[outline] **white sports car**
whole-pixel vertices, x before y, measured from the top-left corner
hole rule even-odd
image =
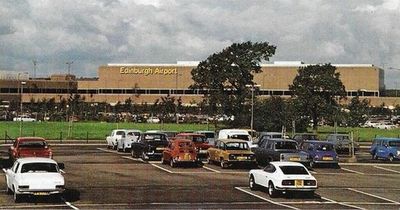
[[[59,164],[55,161],[49,158],[42,158],[32,157],[30,158],[21,158],[16,160],[11,168],[6,170],[5,176],[6,180],[7,188],[7,193],[12,194],[13,192],[15,202],[20,202],[23,195],[35,195],[39,196],[46,195],[59,194],[63,193],[65,183],[64,178],[59,171],[65,167],[62,163]]]
[[[305,166],[300,163],[296,162],[271,162],[263,169],[256,169],[250,170],[249,175],[249,185],[251,190],[256,190],[262,187],[268,188],[268,193],[270,197],[277,197],[280,192],[286,193],[288,191],[301,191],[312,196],[317,188],[317,181],[310,173]]]

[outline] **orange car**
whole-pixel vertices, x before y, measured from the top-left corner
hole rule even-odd
[[[9,149],[9,156],[10,160],[14,161],[19,158],[26,157],[45,157],[50,158],[54,157],[52,151],[44,138],[36,137],[20,137],[15,140],[13,144]]]
[[[180,140],[175,140],[170,142],[167,148],[163,151],[162,162],[163,164],[167,164],[169,163],[171,167],[176,167],[176,165],[182,163],[186,163],[199,164],[200,162],[197,158],[197,153],[195,147],[195,146],[192,141],[183,139],[178,139]]]
[[[190,140],[194,143],[196,150],[198,154],[198,158],[206,160],[208,155],[208,147],[209,149],[212,145],[209,144],[206,136],[202,134],[190,133],[179,133],[174,137],[174,141],[176,139],[186,139]]]

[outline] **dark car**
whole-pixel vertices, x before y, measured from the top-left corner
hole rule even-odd
[[[308,154],[304,152],[299,150],[298,146],[296,141],[287,139],[267,139],[261,143],[258,147],[252,148],[252,151],[255,153],[257,162],[258,164],[263,166],[272,161],[291,161],[303,163],[304,165],[308,165],[310,161]]]
[[[335,167],[338,167],[338,163],[339,159],[337,154],[332,143],[327,142],[323,141],[305,141],[301,144],[300,148],[305,152],[308,153],[311,159],[310,163],[310,167],[314,167],[317,164],[327,164],[331,165]]]
[[[349,135],[345,134],[329,134],[326,139],[327,142],[330,142],[334,144],[335,148],[335,150],[339,153],[350,153],[351,147],[352,142]],[[359,148],[359,144],[354,142],[354,151],[357,151]]]
[[[315,140],[319,140],[318,136],[316,135],[318,134],[308,133],[300,133],[296,134],[291,138],[296,141],[299,145],[303,143],[303,141],[305,141],[310,140],[308,141]]]
[[[142,133],[138,141],[139,142],[136,142],[132,143],[132,147],[131,152],[132,157],[140,157],[144,160],[151,160],[149,159],[161,160],[162,154],[165,148],[166,147],[167,147],[169,142],[167,137],[165,133],[147,132],[143,133]]]
[[[284,137],[286,138],[283,134],[282,132],[260,132],[258,137],[256,141],[253,143],[257,143],[252,145],[255,147],[260,146],[264,140],[265,141],[266,139],[277,138],[284,138]],[[258,145],[256,146],[254,146],[254,145]]]

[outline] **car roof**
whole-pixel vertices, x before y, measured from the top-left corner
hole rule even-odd
[[[177,139],[173,141],[174,143],[185,142],[192,143],[192,141],[187,139]]]
[[[220,133],[222,130],[223,132],[232,133],[244,134],[246,134],[244,133],[249,134],[248,130],[242,129],[222,129],[221,131],[220,129]]]
[[[240,139],[219,139],[216,141],[221,141],[225,143],[234,142],[246,142],[247,144],[247,141]]]
[[[400,138],[388,137],[378,137],[373,140],[387,140],[400,141]]]
[[[302,143],[318,144],[329,144],[333,145],[333,143],[331,142],[326,141],[312,140],[307,140]]]
[[[284,161],[273,161],[269,163],[273,164],[275,166],[301,166],[305,167],[304,166],[303,164],[298,162]]]
[[[277,138],[271,138],[267,140],[278,141],[284,141],[293,142],[297,143],[298,142],[292,139]]]
[[[194,131],[197,133],[216,133],[213,131]]]
[[[154,132],[156,131],[152,132],[154,131],[148,132],[147,131],[141,134],[144,134],[142,135],[147,134],[153,134],[166,135],[165,133],[161,132]]]
[[[40,137],[18,137],[17,140],[20,141],[39,141],[37,140],[41,141],[45,141],[45,139]]]
[[[260,132],[260,136],[263,135],[282,135],[282,132]]]
[[[141,130],[131,129],[127,129],[126,132],[138,132],[142,133],[142,131]]]
[[[38,162],[43,163],[53,163],[57,164],[58,163],[54,160],[50,158],[36,157],[27,157],[25,158],[21,158],[17,159],[17,161],[23,164],[26,163],[34,163]]]
[[[180,135],[185,136],[205,136],[205,135],[197,133],[181,133],[177,134],[178,137]]]

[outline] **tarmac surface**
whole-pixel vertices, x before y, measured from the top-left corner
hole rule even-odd
[[[329,168],[325,167],[316,168],[311,171],[318,181],[319,188],[314,197],[305,197],[300,194],[288,194],[278,198],[271,198],[267,195],[266,190],[256,191],[251,191],[248,186],[248,168],[242,168],[222,169],[216,165],[205,164],[199,167],[172,168],[157,161],[144,162],[140,159],[131,158],[129,154],[107,149],[105,145],[100,144],[84,145],[53,145],[54,159],[65,164],[64,175],[67,189],[61,198],[35,197],[26,199],[20,203],[14,203],[12,196],[6,194],[4,172],[0,170],[0,209],[130,209],[135,208],[146,209],[159,208],[176,209],[196,209],[200,208],[225,209],[400,209],[400,161],[389,163],[382,160],[373,162],[366,149],[357,153],[358,163],[340,163],[340,169]],[[0,163],[3,167],[7,167],[7,146],[2,145],[0,149]]]

